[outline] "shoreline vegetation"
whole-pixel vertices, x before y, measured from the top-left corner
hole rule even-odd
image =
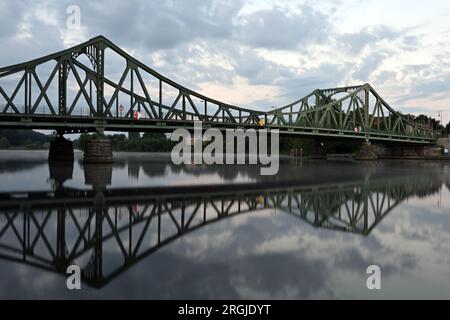
[[[160,152],[164,153],[171,152],[173,148],[178,142],[171,141],[164,133],[145,133],[140,135],[135,133],[129,133],[128,136],[125,134],[113,134],[108,136],[112,143],[113,152]],[[0,150],[48,150],[53,136],[41,133],[31,130],[0,130]],[[288,155],[292,149],[303,149],[305,153],[312,152],[315,146],[315,140],[294,138],[280,138],[280,153]],[[80,134],[78,138],[73,141],[75,150],[84,150],[88,140],[93,138],[96,134]],[[335,148],[337,152],[344,153],[353,151],[355,147],[353,143],[338,143]]]
[[[30,129],[28,130],[2,129],[0,129],[0,150],[44,150],[49,148],[51,136]]]

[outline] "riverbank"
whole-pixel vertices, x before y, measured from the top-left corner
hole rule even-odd
[[[418,156],[378,156],[378,160],[412,160],[417,161],[415,160],[432,161],[450,161],[450,156],[443,155],[439,156]],[[356,154],[327,154],[326,159],[322,158],[323,160],[334,161],[356,161]],[[314,157],[303,157],[303,159],[318,159],[320,158]],[[296,157],[299,158],[301,157]]]

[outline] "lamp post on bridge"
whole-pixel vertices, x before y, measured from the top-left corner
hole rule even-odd
[[[207,108],[207,104],[206,100],[202,99],[199,100],[200,103],[204,104],[204,117],[203,122],[206,122],[208,119]],[[203,119],[198,119],[201,120]]]

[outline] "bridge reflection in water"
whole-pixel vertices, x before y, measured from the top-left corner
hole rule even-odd
[[[314,227],[353,233],[366,236],[397,206],[410,197],[428,195],[439,191],[444,181],[441,177],[429,175],[407,176],[393,176],[389,178],[371,178],[369,174],[363,179],[348,182],[312,185],[293,181],[281,183],[262,182],[257,184],[236,184],[113,189],[106,188],[111,182],[112,167],[86,166],[85,171],[86,183],[92,185],[93,189],[85,190],[64,187],[63,182],[72,177],[73,165],[50,166],[50,174],[54,181],[54,190],[47,192],[0,192],[0,258],[63,274],[69,265],[76,264],[81,267],[84,282],[92,287],[101,288],[126,270],[163,247],[191,232],[228,218],[252,212],[267,210],[275,210],[294,217]],[[112,254],[114,259],[104,258]]]

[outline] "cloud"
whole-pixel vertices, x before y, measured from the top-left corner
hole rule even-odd
[[[300,6],[300,13],[292,13],[280,7],[275,7],[269,10],[260,10],[244,16],[240,16],[239,19],[241,26],[237,28],[237,37],[245,44],[253,47],[275,49],[301,49],[310,45],[327,41],[330,28],[329,16],[326,15],[316,10],[311,6],[305,4]]]
[[[356,248],[351,248],[343,250],[337,257],[335,261],[335,265],[346,270],[353,270],[357,272],[364,272],[368,266],[375,264],[378,259],[372,256],[366,257]],[[417,257],[411,254],[406,253],[404,254],[399,254],[399,255],[394,262],[387,262],[380,265],[384,276],[389,277],[397,275],[409,269],[410,270],[417,268],[418,264]]]
[[[7,38],[11,36],[11,34],[16,34],[20,28],[20,24],[16,22],[23,20],[22,19],[23,13],[26,7],[25,3],[21,2],[2,1],[0,4],[0,20],[2,33],[1,31],[0,36],[0,40]]]
[[[370,27],[366,27],[361,30],[357,32],[340,34],[336,37],[339,45],[342,49],[354,55],[360,54],[367,46],[374,45],[384,40],[393,40],[398,38],[402,36],[402,33],[395,31],[391,28],[387,26],[382,25],[380,26]],[[410,42],[413,37],[408,38]]]
[[[421,100],[420,103],[427,104],[427,100],[432,102],[435,101],[448,99],[448,93],[450,89],[450,68],[446,66],[444,61],[435,60],[433,64],[417,64],[404,66],[401,72],[403,76],[403,81],[408,84],[408,91],[398,99],[398,102],[403,103],[409,103]]]
[[[348,70],[352,66],[349,64],[342,64],[329,62],[320,64],[318,66],[309,68],[296,73],[294,76],[277,81],[277,85],[281,88],[283,93],[280,97],[283,101],[290,102],[303,97],[316,89],[321,89],[338,86],[344,84],[347,77]]]
[[[231,90],[244,99],[236,104],[263,108],[267,105],[281,105],[292,101],[317,88],[351,85],[369,81],[375,82],[386,101],[409,102],[415,95],[433,103],[448,90],[448,78],[450,62],[447,55],[450,45],[443,34],[424,32],[423,27],[400,22],[389,24],[385,20],[379,24],[369,21],[361,23],[353,11],[358,12],[359,4],[342,1],[329,6],[306,1],[301,4],[286,3],[275,5],[269,2],[256,3],[241,1],[226,2],[222,0],[152,1],[138,0],[131,5],[122,1],[105,1],[86,2],[69,0],[51,1],[1,2],[0,7],[0,47],[9,49],[0,51],[0,65],[4,66],[36,58],[102,34],[143,62],[168,77],[194,90],[211,90],[219,100],[227,98]],[[67,7],[73,4],[80,6],[82,28],[76,32],[66,29]],[[423,66],[419,74],[406,69],[411,66]],[[254,93],[268,88],[270,93],[259,96]],[[344,27],[347,21],[354,21],[352,28]],[[115,75],[121,71],[118,65],[112,68]],[[217,88],[227,88],[222,96]],[[401,95],[410,97],[401,101]]]
[[[386,57],[386,54],[382,53],[375,52],[369,56],[364,58],[362,62],[358,67],[356,71],[353,74],[353,78],[360,80],[364,82],[370,82],[368,81],[373,72],[381,65],[383,61]]]
[[[416,81],[412,85],[411,89],[416,95],[416,97],[421,96],[421,97],[438,93],[439,94],[448,94],[450,87],[450,72],[437,77],[432,78],[420,81]]]
[[[376,77],[375,83],[378,84],[382,84],[388,81],[393,80],[397,77],[397,73],[393,71],[381,71]]]
[[[242,1],[235,1],[226,3],[215,1],[200,0],[176,1],[147,1],[141,0],[131,5],[125,2],[115,1],[112,6],[109,1],[101,1],[91,2],[81,6],[83,20],[89,27],[90,34],[93,36],[100,33],[108,37],[113,37],[124,45],[132,47],[143,46],[149,50],[171,49],[181,44],[200,38],[206,39],[223,38],[230,37],[232,30],[232,19],[242,7]]]

